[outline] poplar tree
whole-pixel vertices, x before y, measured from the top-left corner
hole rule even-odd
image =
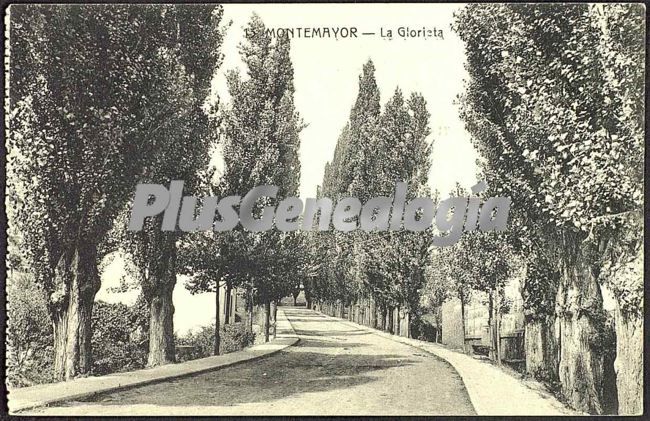
[[[350,120],[343,130],[337,144],[332,161],[326,165],[322,188],[323,195],[335,200],[348,195],[359,198],[362,203],[373,197],[392,196],[396,182],[406,182],[409,186],[409,198],[430,194],[426,187],[430,165],[430,144],[425,140],[429,134],[427,105],[422,95],[414,94],[406,101],[398,88],[381,113],[378,90],[372,61],[367,61],[359,80],[359,93],[350,114]],[[326,264],[321,264],[318,281],[327,287],[315,287],[316,296],[338,309],[342,314],[342,306],[351,304],[352,319],[377,327],[387,328],[384,322],[395,308],[400,308],[408,314],[416,314],[419,301],[418,291],[424,282],[424,269],[429,259],[430,233],[412,233],[400,232],[390,233],[364,232],[360,230],[350,233],[323,233],[319,235],[321,255]]]
[[[91,316],[94,297],[100,286],[98,263],[109,250],[107,235],[118,213],[123,208],[159,150],[167,148],[165,133],[176,129],[188,110],[182,91],[193,88],[189,76],[177,59],[178,45],[170,45],[169,33],[189,34],[193,22],[177,20],[171,29],[159,6],[133,5],[89,6],[75,5],[13,5],[10,10],[11,65],[10,82],[9,196],[13,198],[26,246],[24,252],[38,282],[43,285],[54,328],[55,378],[65,381],[91,369]],[[186,64],[202,64],[202,55],[192,56],[195,52],[190,44],[185,44]]]
[[[288,36],[279,37],[274,43],[266,32],[264,24],[257,15],[253,15],[245,31],[245,40],[240,47],[242,61],[246,64],[248,78],[244,80],[238,71],[229,72],[227,79],[231,102],[224,115],[224,155],[225,167],[220,186],[223,195],[241,195],[260,185],[277,185],[279,190],[276,198],[259,200],[254,211],[258,216],[262,208],[278,202],[285,198],[297,195],[300,171],[298,152],[299,146],[299,133],[303,126],[294,105],[293,67],[290,58],[290,41]],[[271,317],[271,302],[289,294],[294,285],[285,275],[291,264],[293,250],[289,245],[294,234],[271,230],[259,233],[246,231],[240,226],[235,231],[226,235],[239,241],[238,248],[246,250],[243,254],[247,257],[246,263],[232,274],[237,285],[244,286],[248,291],[249,321],[251,322],[253,300],[264,305],[264,337],[268,342]],[[224,248],[233,247],[231,242],[226,242]]]
[[[369,60],[363,65],[362,73],[359,77],[359,90],[350,114],[349,121],[344,128],[338,140],[333,162],[330,166],[330,172],[325,174],[323,194],[335,201],[342,197],[349,196],[358,198],[362,203],[373,195],[368,185],[372,170],[372,155],[378,151],[372,148],[380,112],[380,95],[374,75],[375,69],[373,62]],[[328,248],[333,255],[329,261],[331,266],[327,270],[326,278],[330,278],[332,285],[345,281],[346,285],[335,289],[343,295],[337,304],[340,313],[349,300],[353,304],[359,299],[363,289],[362,281],[359,277],[359,255],[354,250],[354,243],[363,241],[363,235],[357,232],[349,233],[334,232],[330,235],[322,235],[323,239],[330,244]]]
[[[561,250],[556,262],[559,270],[555,315],[559,345],[557,373],[563,393],[574,408],[598,414],[603,412],[603,348],[599,342],[604,326],[601,285],[608,285],[617,299],[617,382],[619,394],[619,413],[641,413],[642,344],[638,333],[642,327],[642,280],[640,276],[643,146],[643,9],[634,5],[584,5],[553,7],[546,5],[493,5],[483,8],[469,6],[457,17],[456,30],[466,43],[470,78],[463,100],[463,116],[482,156],[488,184],[512,198],[513,210],[520,215],[520,232],[528,232],[524,239]],[[554,253],[538,253],[541,263]],[[540,291],[552,291],[555,286],[549,285]]]
[[[179,110],[180,117],[173,121],[171,130],[159,135],[160,145],[152,155],[148,166],[140,181],[170,186],[171,180],[183,180],[183,195],[198,195],[207,191],[206,178],[210,149],[214,142],[215,132],[214,122],[208,114],[206,104],[212,78],[221,61],[220,46],[223,38],[219,26],[223,11],[219,6],[178,5],[159,8],[165,26],[157,36],[166,41],[166,49],[161,54],[169,61],[173,72],[168,79],[174,81],[176,90],[172,98],[177,98],[174,107]],[[124,244],[127,254],[131,261],[131,273],[140,283],[143,295],[149,306],[150,317],[148,366],[155,366],[175,361],[175,350],[173,321],[174,307],[172,299],[178,273],[182,271],[178,264],[178,242],[181,234],[175,223],[171,223],[173,230],[163,230],[164,214],[146,220],[143,230],[127,234]],[[214,104],[210,112],[216,112]]]

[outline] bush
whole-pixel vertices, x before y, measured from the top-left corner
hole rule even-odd
[[[21,387],[53,381],[53,332],[52,323],[47,310],[45,296],[32,277],[24,273],[17,273],[7,277],[7,351],[6,355],[7,383],[8,387]]]
[[[232,323],[234,324],[225,325],[221,335],[220,350],[222,354],[239,351],[253,344],[255,340],[255,334],[247,329],[245,323]]]
[[[93,332],[92,341],[93,362],[92,373],[96,375],[103,375],[121,371],[129,371],[144,368],[147,360],[148,342],[146,335],[146,328],[147,319],[139,300],[135,305],[130,307],[120,303],[109,303],[101,301],[94,302],[92,317],[92,328]]]
[[[214,347],[214,326],[201,326],[197,331],[189,331],[186,335],[176,338],[176,358],[178,362],[181,362],[206,357],[211,355]],[[189,346],[193,348],[186,352],[181,352],[181,346]]]
[[[411,333],[413,338],[420,340],[429,342],[433,342],[440,341],[440,333],[438,329],[429,321],[422,317],[418,317],[413,319],[411,327]]]
[[[24,273],[18,273],[8,278],[7,288],[8,298],[7,363],[7,384],[11,387],[25,387],[54,381],[53,374],[53,334],[52,323],[48,313],[45,296],[31,276]],[[146,336],[148,321],[143,300],[139,300],[132,308],[123,304],[114,304],[98,301],[94,303],[91,322],[93,331],[92,342],[93,361],[92,374],[100,375],[143,368],[146,363],[148,341]]]
[[[201,326],[196,332],[192,331],[177,339],[177,345],[184,346],[190,346],[193,348],[187,352],[178,352],[177,359],[179,362],[207,357],[213,355],[214,341],[214,325]],[[220,329],[220,354],[224,354],[239,351],[253,344],[255,339],[255,334],[247,330],[245,323],[238,322],[226,325]]]

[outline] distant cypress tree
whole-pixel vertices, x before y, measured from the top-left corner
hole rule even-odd
[[[363,71],[359,78],[359,91],[350,115],[347,144],[342,159],[340,170],[340,188],[363,201],[369,198],[368,183],[368,177],[371,169],[373,149],[371,149],[372,141],[377,129],[377,125],[380,114],[380,93],[375,78],[375,68],[373,63],[370,59],[363,67]]]
[[[426,141],[429,131],[426,103],[421,95],[413,94],[406,102],[399,88],[381,113],[379,93],[374,74],[375,70],[372,61],[367,61],[359,78],[359,91],[347,123],[338,140],[332,161],[326,165],[322,187],[322,195],[336,199],[344,195],[354,196],[364,202],[373,197],[392,195],[397,181],[409,183],[409,197],[419,194],[428,194],[427,182],[430,165],[430,146]],[[360,319],[360,312],[366,311],[363,321],[380,326],[389,307],[400,306],[415,308],[419,299],[417,291],[423,283],[424,271],[428,261],[428,233],[404,233],[394,234],[358,231],[351,233],[322,233],[314,237],[314,246],[321,261],[318,279],[314,283],[314,296],[335,306],[352,303],[353,316]],[[381,309],[375,307],[379,302]]]

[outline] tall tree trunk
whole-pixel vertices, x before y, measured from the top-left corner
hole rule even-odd
[[[400,323],[400,308],[401,307],[397,306],[394,311],[395,315],[395,320],[394,327],[395,325],[395,330],[394,334],[398,336],[400,335],[401,328]]]
[[[267,299],[264,304],[264,336],[265,342],[269,342],[270,324],[270,301]]]
[[[465,301],[464,297],[460,296],[461,314],[461,322],[463,343],[462,344],[462,348],[464,352],[467,352],[466,345],[466,340],[465,342],[466,335],[465,318],[466,320],[465,311]]]
[[[231,283],[226,281],[225,303],[224,325],[226,325],[230,324],[230,320],[232,309],[232,296],[231,298],[232,290]]]
[[[248,289],[247,287],[247,298],[246,302],[247,314],[247,321],[248,331],[251,332],[253,331],[253,294],[249,287]]]
[[[488,326],[490,342],[490,347],[489,358],[493,361],[498,362],[499,358],[498,341],[498,337],[496,317],[497,309],[496,311],[495,297],[495,293],[492,291],[489,292],[488,309]]]
[[[167,282],[169,283],[159,284],[158,288],[150,299],[149,351],[147,366],[151,367],[175,362],[175,350],[173,326],[173,320],[174,308],[172,296],[175,282]]]
[[[357,324],[361,324],[361,309],[359,301],[357,300],[355,303],[355,321]]]
[[[372,301],[369,297],[366,301],[366,326],[371,327],[372,327]]]
[[[442,343],[442,306],[438,306],[435,311],[436,325],[436,343]]]
[[[309,309],[312,309],[313,304],[311,295],[307,286],[309,283],[304,286],[304,291],[306,303],[306,307]]]
[[[390,328],[389,323],[389,318],[390,310],[388,306],[389,305],[385,305],[383,309],[383,319],[384,331],[389,332]]]
[[[549,381],[553,382],[558,380],[558,345],[556,340],[555,325],[555,320],[554,316],[541,316],[536,319],[527,319],[525,322],[525,337],[524,342],[525,348],[526,372],[539,380]]]
[[[143,292],[149,304],[150,313],[148,366],[151,367],[175,362],[175,350],[173,320],[174,311],[173,298],[173,292],[176,282],[176,252],[175,237],[171,236],[161,240],[161,246],[160,263],[151,277],[146,288],[143,285]]]
[[[363,318],[363,324],[366,326],[370,326],[370,302],[368,298],[365,298],[364,300],[363,313],[364,317]]]
[[[644,321],[642,315],[628,314],[622,312],[617,301],[615,314],[616,342],[616,356],[615,365],[618,396],[618,415],[641,415],[643,411],[643,326]]]
[[[411,313],[407,311],[406,311],[404,316],[404,328],[403,332],[405,337],[410,338],[411,338]]]
[[[273,336],[274,340],[276,338],[277,322],[277,303],[275,300],[271,302],[271,311],[270,309],[271,322],[273,329]]]
[[[562,392],[573,408],[593,414],[601,414],[603,410],[602,401],[603,355],[591,346],[592,339],[598,336],[598,328],[591,315],[602,313],[602,296],[600,287],[590,266],[584,248],[579,239],[564,237],[562,271],[556,304],[560,353],[559,364],[559,379],[562,386]]]
[[[216,285],[217,285],[216,289],[215,300],[216,307],[215,318],[215,334],[213,348],[213,355],[220,355],[220,318],[221,314],[220,301],[220,292],[219,283],[220,282],[216,281]],[[227,307],[226,312],[227,314]],[[227,297],[226,300],[227,303]]]
[[[62,255],[56,268],[54,284],[62,294],[56,294],[50,308],[54,331],[54,376],[56,380],[70,380],[79,375],[89,373],[92,367],[91,346],[91,320],[94,298],[100,287],[101,283],[97,269],[96,245],[84,243],[71,253]]]
[[[495,328],[496,362],[500,365],[502,360],[501,347],[500,313],[500,299],[499,290],[497,287],[495,295],[495,315],[494,320],[495,324]]]
[[[366,309],[366,305],[365,301],[362,297],[359,301],[359,321],[357,322],[361,325],[365,325],[366,319],[365,311],[364,310]]]

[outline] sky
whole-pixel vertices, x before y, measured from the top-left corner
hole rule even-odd
[[[294,68],[295,106],[307,126],[300,134],[301,183],[300,194],[301,198],[315,197],[317,186],[321,183],[326,162],[332,158],[337,139],[348,119],[358,91],[358,78],[366,61],[372,59],[376,69],[375,75],[381,96],[382,108],[398,86],[406,96],[415,91],[424,95],[430,115],[431,134],[427,140],[433,142],[432,161],[429,184],[446,198],[457,181],[467,189],[476,183],[476,153],[460,119],[455,101],[467,76],[464,67],[464,45],[451,29],[453,13],[463,5],[452,4],[229,4],[224,6],[224,23],[231,21],[222,48],[224,60],[213,81],[214,92],[224,104],[229,100],[225,79],[226,71],[239,68],[245,74],[237,47],[243,38],[243,28],[255,11],[268,27],[357,27],[358,38],[293,38],[291,46],[291,56]],[[174,316],[175,330],[182,334],[193,328],[210,323],[214,317],[215,306],[213,293],[191,295],[183,286],[186,278],[180,276],[173,297],[176,310]],[[133,303],[138,291],[119,294],[109,292],[107,288],[117,285],[124,272],[122,260],[118,255],[102,274],[102,288],[96,298],[111,302]],[[442,32],[442,38],[402,38],[396,32],[401,27],[417,30],[424,28]],[[212,157],[212,163],[219,168],[221,159],[218,148]],[[393,33],[392,39],[381,37],[390,29]],[[376,35],[361,35],[364,31]]]

